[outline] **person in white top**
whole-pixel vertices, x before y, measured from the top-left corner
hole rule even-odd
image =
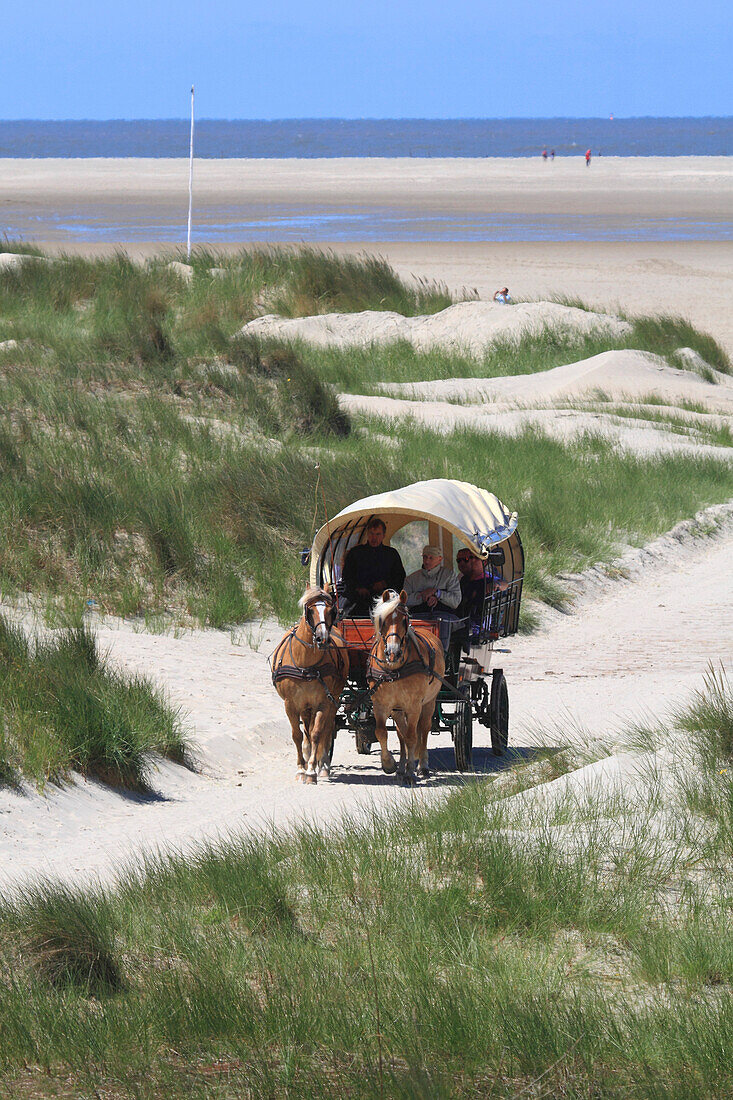
[[[456,621],[455,611],[462,599],[459,577],[450,569],[442,564],[443,559],[440,547],[433,545],[426,545],[423,549],[423,567],[407,576],[404,583],[404,587],[407,594],[407,605],[413,617],[439,620],[440,624],[441,641],[446,649],[450,636],[450,622]]]

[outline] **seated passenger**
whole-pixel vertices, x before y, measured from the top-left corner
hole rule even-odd
[[[440,636],[443,647],[447,650],[450,639],[451,623],[457,621],[456,610],[461,601],[461,590],[458,576],[443,564],[443,559],[440,547],[427,544],[423,549],[423,567],[409,575],[404,582],[404,587],[407,594],[407,605],[413,617],[438,620],[440,624]]]
[[[504,591],[510,586],[497,570],[466,548],[462,548],[457,555],[456,561],[460,574],[460,587],[462,596],[460,610],[462,616],[468,619],[470,636],[480,632],[483,625],[485,594],[491,595],[494,591]]]
[[[391,547],[382,545],[386,532],[386,525],[382,519],[374,517],[367,526],[366,541],[352,548],[346,555],[342,574],[345,596],[344,617],[367,617],[370,613],[372,601],[381,596],[385,589],[401,590],[405,577],[405,571],[398,551]]]

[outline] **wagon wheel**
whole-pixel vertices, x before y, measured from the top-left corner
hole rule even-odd
[[[502,669],[494,669],[492,677],[490,709],[490,726],[492,749],[494,755],[499,756],[503,755],[507,747],[508,741],[509,717],[509,704],[507,684]]]
[[[457,769],[462,772],[470,770],[472,765],[472,710],[470,700],[462,699],[457,702],[452,731],[454,746],[455,761]]]
[[[478,721],[485,727],[489,727],[491,723],[490,714],[490,708],[489,691],[485,680],[482,678],[471,683],[470,688],[471,698],[475,715]]]

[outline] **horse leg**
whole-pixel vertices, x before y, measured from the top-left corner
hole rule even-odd
[[[433,714],[435,709],[435,698],[423,706],[418,722],[417,733],[417,744],[418,768],[420,776],[427,778],[430,774],[427,744],[429,731],[431,730]]]
[[[396,768],[394,758],[388,749],[386,723],[388,713],[385,708],[375,702],[373,704],[373,710],[376,726],[375,731],[375,735],[380,745],[381,753],[381,764],[383,771],[387,774],[391,774],[395,772]]]
[[[323,708],[319,706],[312,709],[309,728],[308,758],[306,767],[305,784],[316,784],[317,780],[319,759],[322,754],[325,731],[325,718]]]
[[[397,772],[400,776],[404,776],[407,762],[406,745],[407,723],[405,715],[400,711],[395,711],[393,715],[397,730],[400,747],[400,758],[397,767]]]
[[[324,774],[326,778],[330,778],[330,772],[335,736],[335,721],[336,715],[333,707],[329,705],[327,713],[324,716],[324,733],[321,741],[319,757],[317,768],[317,775]]]
[[[298,769],[296,775],[296,781],[302,780],[305,775],[305,761],[302,750],[303,742],[303,734],[300,722],[300,714],[295,704],[289,701],[285,701],[285,707],[287,716],[290,722],[292,738],[296,748]]]
[[[417,759],[417,742],[418,738],[417,727],[417,716],[413,713],[406,715],[406,723],[407,727],[405,736],[406,756],[407,757],[405,770],[404,781],[406,785],[413,785],[415,782],[415,770]]]

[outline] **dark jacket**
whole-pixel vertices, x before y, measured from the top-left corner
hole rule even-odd
[[[389,588],[400,591],[405,579],[405,571],[399,554],[396,549],[383,545],[372,547],[365,543],[353,547],[348,553],[344,563],[343,578],[347,610],[355,605],[358,609],[365,612],[369,611],[370,600],[380,596],[383,590]],[[367,588],[371,595],[367,598],[361,597],[356,593],[356,588]]]

